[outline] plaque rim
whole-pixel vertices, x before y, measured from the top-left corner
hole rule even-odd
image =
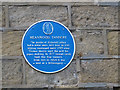
[[[21,45],[22,49],[22,53],[24,57],[25,60],[29,66],[30,66],[34,69],[40,72],[48,74],[56,73],[61,71],[67,68],[71,63],[74,57],[76,48],[75,44],[75,40],[72,34],[68,28],[63,24],[55,20],[47,19],[43,20],[41,20],[34,23],[29,26],[24,33],[23,38],[22,36],[22,41]],[[41,22],[45,22],[43,21],[50,21],[58,23],[63,26],[65,27],[72,37],[74,45],[74,51],[72,56],[68,64],[66,65],[64,65],[66,66],[58,70],[52,72],[48,72],[40,70],[31,65],[27,59],[24,53],[23,46],[23,41],[26,34],[31,27],[36,24]]]

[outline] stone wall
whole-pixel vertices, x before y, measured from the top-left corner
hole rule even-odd
[[[51,5],[48,3],[41,5],[43,3],[38,3],[35,5],[33,5],[37,3],[26,3],[27,4],[13,3],[3,3],[2,7],[0,7],[0,10],[2,10],[2,20],[0,19],[1,23],[2,22],[1,26],[3,26],[1,33],[2,33],[2,40],[0,43],[2,43],[2,86],[7,88],[12,87],[22,88],[27,87],[31,88],[32,87],[54,87],[58,88],[71,87],[71,88],[76,87],[74,88],[83,87],[112,87],[117,84],[118,84],[119,80],[119,68],[118,70],[119,62],[119,58],[117,57],[118,53],[118,42],[119,34],[118,36],[119,31],[118,26],[118,7],[116,6],[107,6],[87,5],[83,5],[79,3],[76,5],[72,3],[57,5],[59,4],[53,3]],[[73,35],[75,39],[76,47],[76,54],[71,64],[65,69],[60,72],[52,74],[46,74],[39,72],[35,70],[27,64],[27,63],[23,57],[21,47],[21,43],[22,37],[26,29],[27,28],[32,24],[36,22],[45,19],[52,19],[58,21],[62,23],[69,28]]]

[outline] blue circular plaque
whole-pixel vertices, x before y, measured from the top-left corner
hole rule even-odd
[[[39,71],[46,73],[54,73],[62,70],[68,66],[71,62],[74,56],[75,52],[75,42],[73,37],[71,33],[67,27],[66,27],[62,24],[56,21],[52,20],[43,20],[38,22],[37,22],[32,25],[28,28],[24,34],[23,38],[22,39],[22,51],[26,61],[27,61],[30,66]]]

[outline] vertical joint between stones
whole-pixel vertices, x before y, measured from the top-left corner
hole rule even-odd
[[[24,58],[22,58],[22,62],[23,68],[22,73],[23,71],[23,79],[22,84],[26,84],[26,80],[25,67],[25,62]]]
[[[6,3],[5,8],[5,27],[9,28],[7,27],[9,27],[9,9],[8,11],[9,7],[8,3]]]
[[[72,26],[72,22],[71,15],[71,4],[68,4],[67,8],[68,6],[68,16],[69,24],[69,28],[73,27]]]
[[[105,28],[102,33],[103,34],[104,42],[104,55],[108,55],[108,45],[107,34],[107,30]]]

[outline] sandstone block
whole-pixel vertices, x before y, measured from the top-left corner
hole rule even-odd
[[[102,33],[101,31],[93,30],[80,30],[78,31],[74,31],[73,34],[74,37],[76,42],[76,52],[79,53],[77,54],[82,53],[82,55],[93,54],[104,54],[104,43],[102,42],[104,42],[103,38]]]
[[[60,72],[52,74],[48,74],[42,73],[38,71],[35,70],[28,65],[26,63],[26,75],[27,85],[34,85],[32,86],[37,85],[41,85],[38,87],[53,85],[58,85],[56,86],[65,85],[69,85],[76,84],[77,82],[76,66],[75,61],[74,60],[73,62],[72,60],[72,62],[67,68]]]
[[[118,8],[116,7],[110,7],[94,6],[80,6],[78,7],[72,7],[72,20],[73,26],[80,27],[117,27],[118,25]]]
[[[23,27],[28,26],[29,26],[34,23],[38,21],[48,19],[52,19],[60,22],[66,25],[67,27],[68,25],[67,10],[67,8],[66,7],[58,6],[13,6],[9,7],[10,22],[10,26],[13,27],[20,27],[25,26]]]
[[[22,54],[21,45],[22,39],[24,32],[22,31],[11,31],[9,32],[3,32],[2,35],[2,52],[3,56],[21,56]]]
[[[90,82],[95,83],[99,82],[99,83],[101,82],[102,83],[106,82],[104,83],[117,83],[118,81],[118,76],[119,78],[118,73],[118,60],[113,59],[111,60],[82,60],[81,63],[81,69],[82,67],[81,75],[82,79],[81,77],[81,82],[88,83]]]
[[[108,46],[109,54],[112,55],[118,55],[118,51],[119,53],[118,48],[118,39],[119,35],[118,37],[118,32],[114,31],[115,32],[109,32],[108,35]]]
[[[21,59],[16,60],[12,60],[6,59],[8,60],[4,59],[2,61],[2,85],[8,86],[6,85],[12,85],[21,84],[22,82],[22,74],[23,76],[22,71],[22,63]]]

